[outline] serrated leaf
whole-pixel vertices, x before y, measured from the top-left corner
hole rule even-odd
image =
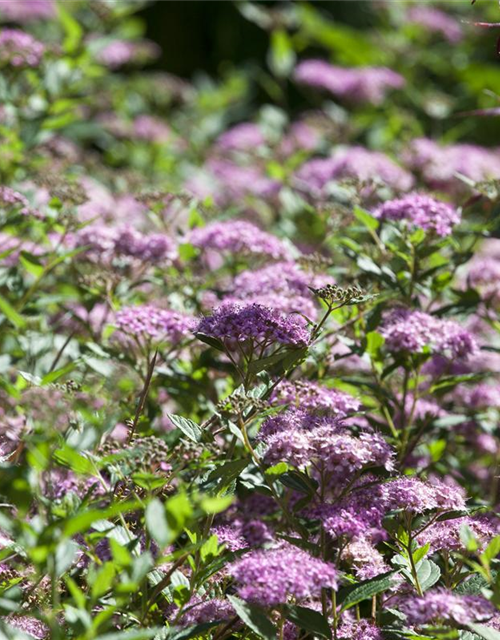
[[[234,480],[238,478],[241,473],[249,464],[249,460],[234,460],[225,463],[212,471],[208,477],[208,481],[213,481],[221,479],[224,482],[220,483],[224,486],[231,484]]]
[[[441,575],[441,572],[438,566],[432,561],[427,559],[423,559],[417,569],[417,575],[421,589],[424,591],[428,590],[431,587],[438,581]]]
[[[276,640],[277,634],[276,629],[263,610],[256,606],[248,603],[235,596],[226,596],[233,606],[237,615],[252,631],[265,640]]]
[[[385,591],[393,586],[393,577],[396,572],[392,571],[376,577],[353,586],[342,589],[339,593],[337,600],[341,606],[341,612],[357,604],[362,601],[370,598]]]
[[[199,425],[193,421],[187,418],[178,415],[172,414],[168,414],[168,416],[171,421],[186,437],[192,441],[197,443],[201,441],[202,437],[202,431]]]

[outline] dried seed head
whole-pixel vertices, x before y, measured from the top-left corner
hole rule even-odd
[[[315,295],[329,304],[338,303],[349,304],[366,295],[366,292],[360,287],[356,285],[345,288],[340,287],[334,284],[330,284],[318,289],[309,288],[315,293]]]

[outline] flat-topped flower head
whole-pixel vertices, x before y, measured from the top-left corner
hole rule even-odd
[[[9,20],[11,22],[26,23],[32,22],[37,20],[53,18],[56,13],[56,9],[54,0],[7,0],[0,3],[0,18]]]
[[[386,505],[387,509],[401,509],[417,513],[434,510],[441,511],[459,511],[465,509],[465,501],[463,491],[455,486],[451,486],[442,482],[435,481],[431,483],[415,477],[404,477],[385,483],[382,487],[382,499]]]
[[[289,404],[298,407],[307,411],[327,413],[339,417],[344,417],[350,414],[354,413],[360,409],[361,403],[354,397],[340,390],[326,387],[314,382],[305,380],[305,381],[300,380],[293,382],[285,380],[280,383],[272,395],[271,400],[279,404]]]
[[[337,572],[334,566],[310,555],[297,547],[288,545],[282,548],[251,552],[238,561],[229,566],[229,571],[237,583],[237,594],[244,600],[267,607],[274,607],[286,603],[292,598],[300,601],[321,595],[322,589],[337,589]]]
[[[166,341],[172,344],[177,344],[190,334],[195,322],[193,318],[184,314],[171,310],[158,308],[151,305],[141,305],[143,306],[127,307],[120,310],[116,313],[115,325],[123,333],[141,340],[160,342]]]
[[[411,625],[441,624],[466,625],[470,623],[486,621],[494,615],[496,610],[493,604],[481,596],[465,595],[459,595],[443,589],[436,589],[425,593],[423,597],[410,597],[399,603],[400,609],[407,617],[407,621]]]
[[[419,138],[412,141],[408,150],[405,155],[405,159],[407,166],[421,175],[426,184],[432,188],[454,191],[462,189],[464,185],[456,175],[461,174],[477,182],[489,179],[500,179],[500,153],[498,149],[481,147],[477,145],[460,143],[442,146],[430,139],[424,138]]]
[[[259,126],[255,123],[245,122],[236,125],[229,129],[219,136],[216,142],[217,147],[223,151],[252,151],[265,143],[265,138]]]
[[[461,535],[461,532],[465,526],[471,531],[482,550],[496,534],[495,529],[490,521],[486,518],[479,516],[462,516],[464,517],[455,518],[441,522],[436,522],[422,532],[416,539],[419,545],[422,546],[428,543],[432,553],[443,550],[448,552],[455,551],[466,551]]]
[[[406,171],[381,152],[371,151],[360,146],[338,149],[330,158],[312,159],[301,166],[296,175],[298,184],[309,190],[322,190],[329,181],[353,178],[363,181],[381,183],[399,191],[408,191],[412,186],[414,181],[413,176]]]
[[[39,41],[29,34],[23,31],[15,29],[2,29],[0,33],[0,64],[6,64],[16,68],[37,67],[40,63],[45,50],[45,46]]]
[[[203,250],[207,249],[236,254],[265,256],[277,260],[291,258],[288,248],[276,237],[260,229],[251,223],[240,220],[234,221],[213,222],[204,227],[198,228],[192,231],[188,238],[190,243]]]
[[[212,315],[202,318],[194,332],[218,339],[227,344],[252,342],[261,349],[265,350],[266,346],[277,344],[289,347],[306,347],[310,340],[310,333],[303,318],[297,315],[285,315],[276,310],[256,304],[224,304],[214,310]]]
[[[115,228],[102,224],[93,224],[83,228],[76,233],[72,239],[73,245],[78,248],[85,247],[83,254],[87,259],[97,262],[108,262],[119,259],[137,260],[141,262],[159,263],[171,260],[175,257],[176,249],[175,242],[168,236],[162,233],[144,234],[130,226]]]
[[[224,302],[236,302],[255,303],[277,309],[285,313],[299,312],[314,321],[318,318],[318,306],[309,287],[320,286],[325,282],[325,277],[306,273],[295,262],[277,262],[255,270],[246,270],[237,275],[231,282],[228,288],[228,295],[224,297]]]
[[[293,411],[268,419],[263,425],[258,437],[263,440],[266,446],[264,456],[266,464],[273,465],[282,461],[287,462],[300,469],[304,469],[312,465],[315,468],[322,468],[329,480],[348,481],[357,472],[370,467],[385,467],[388,471],[393,469],[393,450],[378,433],[361,432],[358,436],[350,434],[348,428],[343,426],[342,421],[325,417],[311,415],[301,411]]]
[[[454,226],[460,222],[460,213],[456,208],[449,204],[436,199],[428,195],[416,193],[412,193],[400,198],[388,201],[376,208],[373,214],[377,219],[397,221],[404,220],[410,224],[428,231],[433,231],[439,236],[443,237],[451,234]]]
[[[308,60],[300,63],[295,70],[294,75],[296,82],[320,89],[324,89],[337,96],[357,103],[366,102],[379,105],[384,99],[389,90],[402,88],[405,84],[405,80],[401,75],[386,67],[369,67],[347,68],[335,66],[323,60]]]
[[[454,44],[460,42],[463,37],[463,32],[460,23],[452,16],[434,7],[421,5],[412,6],[406,13],[405,20],[410,23],[419,25],[425,28],[427,32],[435,33],[441,35],[449,42]]]
[[[19,213],[26,216],[33,215],[37,217],[43,217],[39,213],[34,211],[31,207],[27,198],[22,194],[9,187],[4,186],[0,186],[0,208],[6,210],[4,211]]]
[[[422,353],[427,346],[433,354],[447,355],[456,358],[465,358],[478,352],[478,346],[472,334],[456,322],[451,320],[441,319],[420,311],[412,311],[408,309],[399,308],[391,311],[385,318],[382,325],[381,332],[385,340],[386,349],[395,352]]]

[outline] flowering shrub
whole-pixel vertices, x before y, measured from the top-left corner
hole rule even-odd
[[[309,640],[500,639],[500,356],[499,147],[485,119],[500,73],[474,21],[495,19],[491,8],[452,4],[443,9],[411,3],[365,2],[373,30],[332,18],[329,8],[301,2],[282,5],[235,3],[235,10],[270,35],[265,69],[228,70],[218,79],[189,82],[146,66],[160,54],[158,45],[144,38],[137,0],[0,0],[0,637],[15,640],[190,640]]]

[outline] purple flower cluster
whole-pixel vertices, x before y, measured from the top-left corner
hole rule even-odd
[[[324,89],[339,97],[348,99],[354,102],[368,102],[374,104],[380,104],[390,89],[401,89],[405,84],[405,80],[401,75],[386,67],[371,67],[345,68],[334,66],[323,60],[308,60],[301,62],[296,68],[294,73],[295,81],[315,88]]]
[[[331,505],[327,504],[321,506],[315,514],[321,521],[324,530],[334,539],[343,538],[375,544],[387,538],[383,526],[383,519],[388,512],[401,509],[416,514],[421,514],[432,511],[443,512],[466,509],[463,493],[459,488],[438,481],[430,482],[414,477],[403,477],[394,479],[384,483],[373,483],[373,478],[368,474],[354,485],[354,489],[351,494]]]
[[[55,5],[54,0],[6,0],[0,4],[0,16],[10,21],[21,23],[26,23],[42,19],[46,19],[54,17],[55,13]]]
[[[466,358],[478,352],[478,346],[472,334],[454,321],[441,319],[420,311],[412,311],[407,309],[399,308],[393,310],[386,315],[380,332],[385,339],[385,345],[389,351],[398,352],[421,353],[427,346],[433,354],[449,355],[454,358]]]
[[[425,28],[426,31],[440,34],[449,42],[455,44],[461,41],[463,37],[463,32],[460,23],[454,18],[448,14],[432,6],[417,5],[410,8],[407,12],[405,17],[407,22],[420,25]]]
[[[132,134],[135,138],[149,142],[158,143],[166,143],[171,137],[171,131],[167,124],[160,119],[146,114],[136,117],[133,123]]]
[[[341,422],[325,418],[311,417],[307,413],[292,411],[267,421],[263,426],[259,435],[264,440],[266,447],[264,458],[269,465],[284,461],[303,469],[313,464],[328,474],[329,478],[347,482],[357,472],[370,466],[382,466],[389,470],[393,469],[393,450],[378,433],[361,432],[358,436],[350,435]]]
[[[342,623],[338,632],[338,638],[342,640],[385,640],[379,627],[367,620],[361,620],[357,621],[353,620],[349,620]]]
[[[200,248],[245,255],[254,254],[271,258],[277,260],[289,258],[290,254],[285,245],[276,237],[261,230],[249,222],[236,220],[224,222],[215,222],[203,227],[193,230],[188,237],[188,241],[195,246]]]
[[[254,271],[250,270],[243,271],[234,278],[230,285],[229,295],[224,297],[224,302],[241,302],[261,304],[288,313],[299,311],[312,320],[317,319],[318,310],[309,287],[319,288],[326,282],[325,278],[308,274],[300,269],[296,263],[290,262],[278,262]]]
[[[340,418],[359,411],[361,404],[356,398],[340,390],[326,387],[314,382],[308,381],[303,381],[291,382],[286,380],[281,382],[272,395],[271,400],[279,404],[289,404],[297,407],[309,412],[324,412]]]
[[[282,186],[279,181],[270,178],[265,175],[264,169],[254,164],[246,166],[235,163],[224,158],[211,158],[206,164],[204,173],[188,181],[186,188],[199,198],[213,197],[218,205],[225,206],[248,199],[257,198],[267,199],[276,196]]]
[[[112,69],[116,69],[129,63],[142,62],[148,61],[155,58],[159,55],[159,49],[156,44],[148,40],[142,41],[133,41],[116,39],[99,50],[96,57],[100,63]]]
[[[74,247],[86,247],[85,256],[93,261],[109,261],[115,258],[122,257],[153,263],[168,261],[175,257],[175,243],[170,237],[164,234],[154,234],[146,235],[131,227],[127,226],[116,229],[100,224],[94,224],[85,227],[77,232],[73,238]]]
[[[448,552],[453,551],[465,551],[464,545],[461,539],[461,531],[465,525],[471,530],[478,543],[480,548],[484,548],[495,535],[495,530],[491,523],[487,518],[465,516],[441,522],[436,522],[422,532],[417,538],[417,542],[421,546],[429,544],[432,553],[444,550]]]
[[[177,344],[191,333],[194,322],[192,317],[170,310],[162,309],[149,305],[127,307],[122,309],[116,313],[115,325],[119,330],[128,335],[141,339],[153,340],[157,342],[162,341],[167,341],[173,344]]]
[[[309,343],[310,334],[302,317],[295,315],[286,316],[278,311],[256,304],[243,305],[239,304],[224,304],[214,310],[211,316],[204,317],[199,323],[195,332],[218,339],[226,343],[244,343],[253,341],[257,347],[265,348],[265,345],[279,344],[291,347],[304,347]]]
[[[500,178],[500,152],[496,149],[490,149],[470,144],[456,144],[441,146],[433,140],[425,138],[421,138],[413,140],[405,156],[405,162],[410,169],[419,173],[428,186],[438,189],[455,191],[462,184],[456,174],[461,174],[474,181],[480,181]]]
[[[412,187],[414,180],[412,176],[383,153],[368,150],[359,146],[337,150],[330,158],[313,159],[305,163],[298,171],[296,175],[297,184],[309,191],[322,190],[330,181],[351,178],[371,182],[380,182],[389,186],[398,191],[407,191]]]
[[[251,151],[265,144],[265,138],[259,126],[253,123],[241,123],[225,131],[217,140],[217,147],[222,151]]]
[[[235,615],[234,608],[228,600],[217,598],[212,598],[205,600],[197,599],[192,599],[186,607],[185,613],[183,613],[181,621],[183,625],[195,625],[210,622],[227,620]]]
[[[36,67],[40,64],[43,55],[45,51],[45,46],[28,33],[15,29],[2,29],[0,33],[0,64],[7,64],[17,68]]]
[[[33,616],[13,614],[15,615],[10,615],[4,618],[5,622],[11,627],[20,631],[37,640],[44,640],[49,637],[49,628],[42,622]]]
[[[0,207],[9,210],[13,210],[23,215],[31,215],[34,213],[30,206],[29,202],[24,195],[6,186],[0,186]]]
[[[464,492],[458,487],[440,481],[426,482],[414,477],[401,477],[382,485],[382,502],[386,504],[388,509],[403,509],[417,513],[434,510],[438,511],[465,510]]]
[[[474,622],[482,622],[491,618],[496,610],[493,604],[481,596],[457,595],[442,588],[427,592],[423,597],[410,597],[400,603],[400,610],[407,616],[407,620],[410,625],[420,626],[428,624],[445,623],[464,625]]]
[[[238,561],[229,566],[229,571],[238,584],[238,594],[242,599],[268,607],[273,607],[287,603],[290,597],[302,601],[308,598],[319,596],[323,588],[337,589],[337,572],[334,566],[310,555],[301,549],[288,545],[285,547],[251,552]]]
[[[424,194],[412,193],[401,198],[388,201],[377,207],[373,213],[374,217],[383,220],[390,220],[397,221],[404,220],[427,231],[433,231],[439,236],[446,236],[451,234],[454,225],[460,223],[460,213],[451,205]]]

